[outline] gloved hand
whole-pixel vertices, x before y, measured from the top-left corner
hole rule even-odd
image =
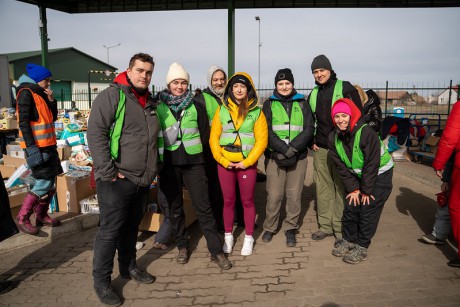
[[[39,148],[37,146],[33,145],[34,146],[27,147],[26,150],[27,156],[26,161],[28,165],[30,168],[43,164],[44,162],[42,155]]]
[[[277,161],[278,159],[278,161],[280,160],[284,160],[286,158],[285,155],[284,155],[280,153],[276,153],[275,155],[277,156],[275,157]]]
[[[294,156],[298,151],[294,148],[290,146],[289,148],[284,155],[289,159],[293,157],[294,157]]]

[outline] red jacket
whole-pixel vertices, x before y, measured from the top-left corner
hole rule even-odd
[[[460,100],[454,104],[450,114],[447,120],[446,126],[440,141],[439,142],[438,148],[435,159],[433,163],[433,167],[437,170],[443,170],[447,162],[452,154],[455,153],[454,168],[460,168],[460,104]]]

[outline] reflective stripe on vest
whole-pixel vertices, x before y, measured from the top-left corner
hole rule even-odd
[[[182,111],[179,121],[175,118],[168,106],[165,103],[161,102],[157,107],[157,111],[159,118],[162,132],[159,133],[158,142],[160,158],[161,162],[163,158],[164,149],[171,151],[176,150],[183,143],[186,153],[192,155],[202,153],[203,150],[197,121],[198,115],[194,104],[190,104],[186,109]]]
[[[44,147],[56,145],[56,139],[54,123],[53,119],[53,115],[46,102],[42,97],[31,90],[32,89],[24,88],[17,93],[17,99],[23,90],[29,90],[32,95],[38,115],[38,120],[29,122],[34,139],[36,147]],[[22,132],[23,131],[19,130],[19,134],[20,144],[21,148],[26,148],[26,145],[24,141]],[[19,123],[21,114],[20,114],[18,105],[17,104],[16,109],[18,116]]]
[[[303,114],[298,101],[292,101],[291,117],[289,118],[287,113],[285,109],[279,101],[274,100],[271,104],[272,118],[272,128],[276,135],[288,145],[303,129]]]
[[[236,142],[238,135],[240,139],[243,156],[247,157],[254,146],[255,142],[254,131],[254,126],[259,116],[261,111],[259,107],[257,107],[249,111],[244,120],[240,128],[236,130],[230,114],[227,108],[220,106],[220,119],[222,126],[222,132],[219,143],[221,146],[232,145]]]
[[[360,141],[362,130],[365,125],[364,125],[356,132],[353,146],[352,159],[351,163],[344,149],[343,144],[336,134],[335,139],[335,145],[338,154],[340,158],[345,164],[350,171],[355,174],[360,178],[362,177],[362,168],[364,165],[364,159],[362,151],[360,147]],[[390,169],[395,165],[392,158],[385,146],[383,142],[379,138],[380,144],[380,162],[379,169],[378,173],[379,175]]]
[[[203,96],[205,100],[206,109],[210,127],[212,123],[212,121],[213,119],[216,111],[219,106],[219,104],[215,97],[207,93],[203,92]]]
[[[331,101],[331,107],[335,101],[341,98],[343,98],[343,81],[341,80],[337,80],[334,86],[334,90],[333,95]],[[315,113],[316,111],[317,97],[319,89],[319,87],[315,86],[310,95],[310,97],[309,101],[312,112]]]

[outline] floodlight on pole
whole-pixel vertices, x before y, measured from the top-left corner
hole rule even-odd
[[[258,21],[259,28],[258,31],[258,90],[260,90],[260,56],[261,48],[262,44],[260,38],[260,24],[261,18],[259,16],[255,16],[255,20]]]
[[[116,44],[118,45],[109,46],[103,45],[103,47],[107,49],[107,64],[110,64],[109,59],[109,49],[120,46],[122,44],[120,43]]]

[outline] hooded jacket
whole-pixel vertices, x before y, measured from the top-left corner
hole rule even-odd
[[[308,146],[313,138],[314,130],[314,118],[309,105],[306,100],[304,95],[297,93],[294,88],[291,96],[284,98],[280,96],[275,89],[273,93],[263,104],[263,111],[267,121],[268,129],[268,147],[278,153],[286,154],[289,148],[292,147],[297,150],[297,161],[306,158],[308,151]],[[273,101],[279,101],[285,110],[289,118],[291,118],[292,104],[297,101],[302,111],[303,119],[303,131],[287,144],[273,131],[272,122],[273,115],[271,105]],[[267,150],[265,152],[265,156],[269,158],[273,156],[271,151]]]
[[[43,98],[47,106],[50,110],[53,116],[53,121],[57,120],[57,100],[50,101],[43,88],[36,83],[36,82],[26,75],[22,75],[19,79],[20,84],[17,89],[17,106],[19,121],[19,129],[21,130],[22,136],[27,147],[35,145],[35,141],[30,123],[38,120],[39,114],[31,91]],[[51,179],[63,172],[55,145],[39,148],[41,153],[49,156],[48,160],[42,164],[32,168],[32,176],[36,179]]]
[[[212,65],[209,69],[207,75],[207,88],[203,90],[203,93],[206,93],[212,96],[218,103],[220,106],[222,103],[223,94],[221,98],[213,89],[212,84],[212,77],[215,72],[221,70],[224,74],[227,80],[227,76],[224,70],[224,69],[217,65]],[[204,107],[206,108],[206,103],[203,95],[201,94],[197,96],[196,95],[195,100]]]
[[[343,132],[335,126],[334,130],[329,134],[328,143],[329,150],[328,154],[334,159],[338,171],[342,179],[347,193],[350,193],[356,190],[360,190],[362,194],[371,195],[377,179],[380,162],[380,154],[381,150],[379,137],[373,129],[367,125],[363,127],[359,147],[363,153],[364,163],[362,170],[362,175],[361,179],[351,172],[347,167],[338,154],[335,144],[335,138],[337,134],[349,135],[342,139],[344,149],[348,158],[352,160],[353,147],[357,131],[366,124],[359,109],[356,104],[349,99],[343,98],[335,102],[344,102],[348,104],[352,112],[349,125],[347,131]],[[330,111],[329,115],[332,121],[334,120]]]
[[[314,143],[321,148],[328,149],[328,137],[330,133],[334,128],[334,124],[331,120],[331,107],[333,102],[332,99],[335,84],[337,80],[335,72],[331,70],[331,75],[328,81],[322,85],[318,84],[318,92],[316,110],[314,114],[316,123],[317,124],[315,137],[314,138]],[[360,111],[362,110],[362,103],[360,99],[358,91],[348,81],[343,81],[343,98],[347,98],[353,101]],[[310,104],[310,100],[311,92],[307,100]]]
[[[258,97],[254,87],[253,81],[249,75],[243,72],[238,72],[228,80],[224,93],[224,98],[223,103],[216,112],[212,123],[210,139],[210,147],[215,160],[224,167],[227,168],[231,161],[235,157],[235,153],[228,152],[219,143],[220,137],[222,133],[222,124],[220,120],[220,112],[222,108],[226,108],[228,110],[237,130],[239,129],[244,121],[244,118],[238,118],[238,106],[229,96],[230,86],[232,79],[240,75],[242,75],[249,79],[252,88],[248,93],[248,97],[253,97],[248,100],[249,111],[258,108]],[[247,168],[257,163],[258,160],[266,148],[268,143],[268,135],[267,122],[263,112],[261,112],[255,123],[254,128],[254,134],[255,142],[254,146],[247,157],[242,159],[244,165]],[[238,137],[233,145],[241,145],[241,141]]]
[[[127,73],[123,72],[117,76],[112,84],[98,95],[92,105],[87,134],[88,144],[93,158],[95,178],[104,181],[110,181],[117,177],[118,171],[132,182],[140,186],[149,186],[157,174],[157,140],[159,129],[159,122],[152,97],[148,94],[145,108],[143,108],[134,94],[134,90],[128,81]],[[119,154],[116,160],[111,159],[109,141],[110,141],[109,132],[114,122],[120,94],[121,89],[126,97],[126,107],[122,131],[119,143]]]
[[[363,113],[365,116],[365,120],[367,124],[371,127],[379,134],[381,128],[382,122],[382,111],[380,105],[380,100],[377,94],[372,90],[366,91],[368,99],[365,103],[363,107]]]

